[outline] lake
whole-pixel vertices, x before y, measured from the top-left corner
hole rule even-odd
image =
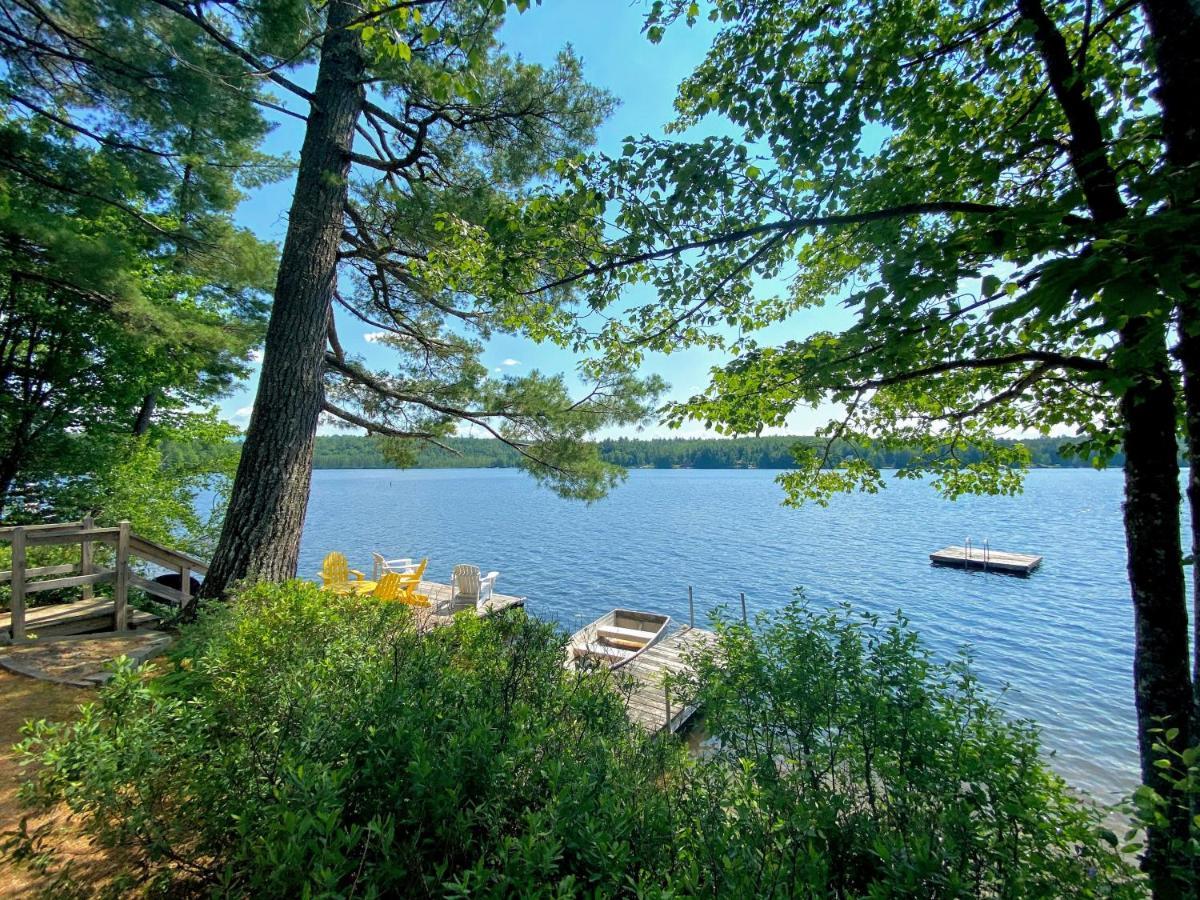
[[[981,681],[998,691],[1008,686],[1001,705],[1011,714],[1038,722],[1052,763],[1070,782],[1108,803],[1131,791],[1138,779],[1132,685],[1132,620],[1121,519],[1122,472],[1076,469],[1031,471],[1023,496],[943,500],[924,484],[893,480],[881,494],[840,496],[828,507],[783,508],[774,472],[750,470],[638,470],[608,498],[591,506],[561,500],[515,469],[316,470],[301,550],[300,576],[314,578],[327,551],[342,550],[354,566],[370,573],[371,553],[429,558],[428,580],[448,582],[453,565],[466,562],[501,571],[497,591],[527,596],[529,612],[573,628],[618,605],[666,612],[686,622],[689,584],[695,588],[697,615],[721,603],[740,613],[738,594],[745,591],[751,614],[781,606],[799,585],[814,603],[844,603],[885,615],[901,608],[938,658],[946,658],[969,643]],[[927,554],[968,537],[997,549],[1042,554],[1046,561],[1029,579],[930,566]]]

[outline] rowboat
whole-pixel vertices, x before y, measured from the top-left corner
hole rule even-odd
[[[567,668],[575,668],[586,661],[598,667],[618,669],[626,665],[664,636],[670,621],[670,616],[615,608],[575,633],[567,646]]]

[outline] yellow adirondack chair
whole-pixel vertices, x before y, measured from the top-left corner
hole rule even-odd
[[[390,601],[397,600],[402,588],[400,581],[401,576],[397,573],[385,573],[379,579],[376,587],[371,596],[381,600]]]
[[[364,573],[358,570],[350,569],[346,557],[342,553],[335,551],[328,554],[323,561],[322,570],[318,574],[322,581],[322,587],[335,589],[350,584],[350,574],[354,575],[356,581],[364,581],[365,577]]]
[[[416,592],[428,560],[424,558],[413,573],[404,574],[398,573],[384,573],[372,595],[379,599],[401,602],[416,606],[430,606],[428,596]]]

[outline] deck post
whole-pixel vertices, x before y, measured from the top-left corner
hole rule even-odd
[[[666,716],[664,729],[667,734],[671,734],[671,727],[672,717],[670,696],[669,685],[664,685],[665,705],[665,716]]]
[[[93,543],[88,533],[94,528],[94,520],[90,515],[82,519],[82,527],[84,534],[81,540],[81,553],[80,574],[85,576],[93,573]],[[82,600],[89,600],[93,598],[93,586],[85,583],[82,587]]]
[[[742,591],[740,595],[743,621],[744,625],[748,626],[748,621],[746,600],[745,593]]]
[[[114,631],[127,631],[127,603],[129,576],[129,556],[130,522],[123,519],[118,525],[119,529],[117,545],[116,568],[114,595]]]
[[[191,569],[185,564],[180,566],[180,591],[182,595],[180,606],[181,610],[186,609],[190,601],[190,589]]]
[[[14,643],[25,639],[26,547],[26,536],[24,527],[18,525],[13,532],[11,543],[12,554],[11,571],[11,638]]]
[[[689,627],[695,628],[694,613],[694,595],[693,588],[690,584],[688,587],[689,605]]]

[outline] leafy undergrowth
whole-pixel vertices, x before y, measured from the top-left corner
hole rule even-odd
[[[487,621],[461,615],[451,626],[420,637],[406,607],[366,599],[332,600],[309,584],[295,582],[252,589],[186,631],[173,656],[173,672],[148,683],[126,667],[73,724],[30,726],[22,751],[43,765],[24,791],[30,803],[68,803],[102,844],[138,849],[137,875],[151,892],[253,896],[726,896],[1141,896],[1142,888],[1089,809],[1040,763],[1032,730],[1006,722],[979,692],[966,665],[934,666],[901,622],[885,627],[841,613],[814,613],[799,601],[755,632],[725,624],[687,686],[706,706],[708,728],[721,739],[721,749],[695,760],[675,741],[648,737],[629,725],[610,677],[564,670],[561,632],[518,611]]]

